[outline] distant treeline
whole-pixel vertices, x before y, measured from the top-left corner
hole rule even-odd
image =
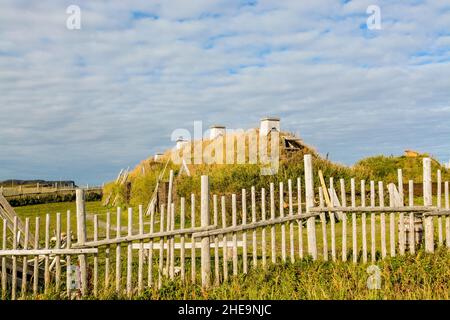
[[[31,205],[48,203],[63,202],[68,202],[75,201],[75,192],[71,193],[59,194],[57,193],[53,194],[31,195],[25,195],[14,197],[8,198],[8,202],[14,207],[24,206]],[[85,193],[85,201],[100,201],[102,198],[102,193],[99,189],[99,191],[89,191]]]
[[[55,185],[56,184],[59,186],[64,186],[77,187],[74,181],[70,180],[55,181],[39,180],[28,180],[8,179],[10,180],[5,180],[0,182],[0,186],[8,187],[15,186],[36,186],[38,183],[40,187],[50,187]]]

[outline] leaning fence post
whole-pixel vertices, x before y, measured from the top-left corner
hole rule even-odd
[[[309,209],[314,206],[314,198],[313,181],[312,162],[312,158],[309,154],[304,156],[305,185],[306,201],[306,210],[309,214]],[[316,234],[315,229],[315,217],[310,217],[307,221],[308,246],[308,251],[315,261],[317,258]]]
[[[83,245],[86,241],[86,222],[85,203],[85,199],[84,190],[80,189],[76,189],[76,194],[77,230],[77,241],[78,245]],[[81,292],[82,296],[85,296],[87,292],[87,276],[86,255],[84,254],[78,256],[81,274]]]
[[[424,206],[432,206],[432,192],[431,169],[431,158],[423,158],[423,190]],[[424,218],[425,236],[425,248],[426,252],[434,252],[434,231],[433,220],[432,215]]]
[[[209,236],[205,236],[201,238],[201,273],[202,287],[205,288],[209,287],[210,283],[210,243]],[[205,227],[209,226],[210,222],[209,201],[209,177],[204,174],[201,178],[201,227]]]

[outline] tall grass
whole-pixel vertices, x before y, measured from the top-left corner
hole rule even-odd
[[[376,263],[381,275],[381,287],[377,289],[368,289],[367,280],[370,275],[367,270],[368,264],[354,264],[350,262],[325,262],[313,261],[308,258],[293,264],[271,265],[266,269],[259,268],[250,270],[248,274],[232,277],[230,281],[205,290],[198,284],[182,283],[180,279],[173,281],[164,281],[161,289],[151,288],[139,295],[135,294],[130,299],[224,299],[238,300],[243,299],[306,300],[325,299],[343,299],[347,300],[362,299],[449,299],[450,293],[450,254],[447,249],[442,249],[433,254],[426,254],[420,251],[416,257],[409,255],[386,259]],[[129,299],[125,294],[118,294],[111,290],[100,292],[98,297],[88,296],[87,299]],[[40,295],[33,299],[64,299],[64,296],[57,295],[53,292],[46,295]]]

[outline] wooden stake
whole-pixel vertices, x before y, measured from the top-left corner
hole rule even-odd
[[[299,249],[298,247],[299,253],[299,258],[303,260],[303,220],[299,218],[298,223],[298,243]],[[301,179],[297,177],[297,200],[298,202],[297,213],[299,216],[302,212],[302,200],[301,183]]]
[[[257,266],[257,238],[256,229],[254,229],[252,233],[252,247],[253,267],[256,268]],[[251,190],[251,194],[252,214],[252,223],[256,223],[256,195],[255,188],[256,187],[252,186]]]
[[[285,231],[286,225],[284,224],[285,223],[281,224],[281,238],[282,262],[285,263],[286,261],[286,229]],[[279,204],[280,218],[284,217],[284,195],[283,182],[279,182]]]
[[[233,232],[232,236],[233,246],[233,275],[237,277],[238,271],[238,264],[237,243],[237,236],[236,232]],[[232,225],[234,228],[237,224],[237,211],[236,198],[236,194],[232,194]]]
[[[33,271],[33,295],[36,296],[37,294],[38,289],[39,271],[39,258],[38,256],[34,256]],[[39,248],[40,221],[40,217],[36,217],[35,222],[35,232],[34,245],[34,249],[38,250]],[[6,232],[4,228],[4,236],[6,236]],[[6,221],[5,219],[4,223],[4,227],[5,227]],[[2,248],[6,250],[6,247]],[[5,275],[6,273],[6,268],[5,270]],[[4,242],[4,247],[6,244],[6,243],[5,244]],[[70,226],[70,221],[69,224]]]
[[[185,279],[185,236],[181,234],[180,245],[181,243],[180,256],[181,277],[181,278],[184,283]],[[180,219],[180,229],[184,229],[185,227],[185,198],[181,196],[180,203],[181,214]]]
[[[305,182],[306,202],[306,211],[308,214],[310,208],[314,207],[314,193],[313,182],[312,163],[312,159],[311,155],[305,155],[304,158]],[[317,260],[317,247],[316,243],[315,222],[315,217],[310,217],[307,221],[308,245],[308,252],[313,258],[313,260]]]
[[[243,265],[243,274],[247,274],[248,269],[247,260],[247,232],[244,231],[242,235],[243,247],[242,253]],[[246,190],[242,188],[242,225],[246,225],[247,221],[247,216],[246,195]]]
[[[276,239],[275,226],[271,226],[271,255],[272,263],[276,264],[276,249],[275,251]],[[270,182],[270,204],[271,216],[271,220],[275,219],[275,207],[274,188],[274,184]]]
[[[128,242],[127,247],[127,267],[126,288],[128,297],[131,297],[132,293],[132,242]],[[133,210],[132,208],[128,208],[128,236],[132,236],[132,229],[133,223],[132,225]]]
[[[385,214],[383,211],[380,215],[380,219],[381,245],[381,254],[383,259],[385,258],[387,254],[386,239],[386,221]],[[379,199],[380,207],[384,208],[384,191],[383,182],[379,180],[378,184],[379,194]]]
[[[226,233],[225,235],[224,233],[222,241],[223,245],[222,247],[223,249],[223,280],[226,282],[228,279],[228,248],[227,243],[228,245]],[[222,196],[221,198],[222,228],[226,228],[227,224],[226,219],[226,201],[225,196]]]
[[[357,226],[356,213],[352,212],[352,229],[353,255],[353,263],[357,263],[358,254],[357,247]],[[356,206],[356,195],[355,184],[355,180],[353,177],[351,180],[351,205],[354,209]]]
[[[294,252],[295,252],[294,243],[295,239],[294,238],[294,226],[292,220],[289,224],[290,245],[290,257],[291,263],[295,263],[295,259]],[[292,181],[290,178],[288,181],[288,187],[289,215],[293,217],[293,206],[292,187]]]
[[[28,258],[26,255],[24,258],[23,256],[22,275],[21,296],[23,298],[25,297],[27,289],[27,283],[28,263]],[[24,246],[24,250],[27,250],[28,248],[29,227],[29,218],[26,218],[25,223],[25,233]]]
[[[262,229],[262,245],[261,243],[262,249],[262,265],[265,270],[266,266],[266,229],[264,226]],[[261,190],[261,207],[262,221],[266,221],[266,205],[265,194],[265,190],[263,187]]]
[[[423,190],[424,206],[432,206],[432,191],[431,170],[431,158],[423,158]],[[425,248],[426,252],[434,252],[434,232],[433,217],[429,216],[424,218],[425,232]]]
[[[116,247],[116,290],[117,294],[121,294],[121,245],[119,242]],[[116,238],[120,238],[121,236],[121,208],[119,207],[117,208],[116,219]]]
[[[214,236],[214,268],[215,273],[214,275],[215,279],[215,283],[217,286],[220,282],[220,278],[219,253],[219,241],[218,236]],[[213,212],[214,216],[213,217],[213,221],[214,225],[218,226],[218,199],[217,195],[213,195]]]
[[[201,238],[201,259],[202,281],[202,287],[207,289],[210,285],[210,241],[208,236]],[[210,225],[210,220],[209,197],[209,177],[204,174],[201,178],[201,227],[206,227]]]

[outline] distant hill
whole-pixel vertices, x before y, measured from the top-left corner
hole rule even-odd
[[[364,171],[368,174],[369,178],[374,180],[395,181],[397,178],[397,169],[401,168],[405,182],[410,179],[414,179],[414,182],[421,183],[422,181],[423,165],[423,158],[431,156],[427,154],[419,154],[413,157],[404,156],[389,156],[379,155],[366,158],[359,161],[355,164],[354,168],[359,170]],[[432,177],[433,181],[436,181],[436,175],[439,168],[442,172],[442,180],[444,181],[450,179],[450,170],[441,165],[437,160],[432,158]]]

